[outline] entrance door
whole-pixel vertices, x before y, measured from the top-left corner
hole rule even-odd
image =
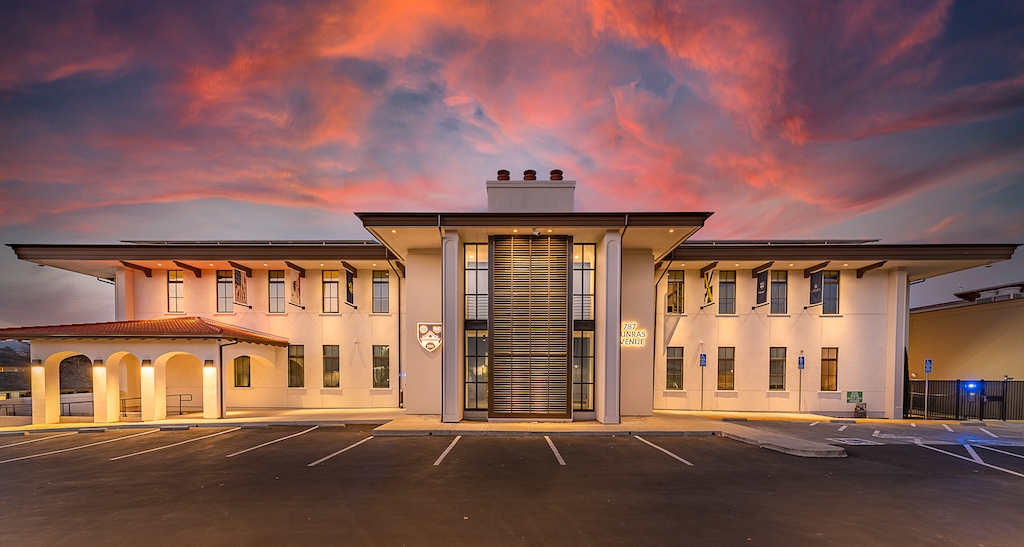
[[[566,419],[571,417],[570,334],[569,300],[570,294],[570,259],[571,241],[565,237],[528,237],[492,236],[491,241],[491,294],[489,316],[491,374],[489,378],[489,418],[537,418]]]

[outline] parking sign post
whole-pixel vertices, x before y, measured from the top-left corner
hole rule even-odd
[[[805,358],[802,349],[798,358],[798,367],[799,375],[798,382],[799,386],[798,393],[798,413],[802,412],[802,373],[805,367]]]
[[[701,378],[701,411],[703,411],[704,401],[704,371],[706,367],[706,354],[701,352],[700,356]]]
[[[928,420],[928,410],[929,388],[929,375],[932,370],[932,359],[925,359],[924,364],[924,369],[926,377],[925,380],[925,389],[924,414],[924,419]]]

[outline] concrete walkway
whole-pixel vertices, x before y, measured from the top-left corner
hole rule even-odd
[[[457,423],[442,423],[438,415],[407,415],[388,422],[373,431],[374,436],[416,436],[437,435],[442,436],[505,435],[717,435],[792,455],[823,458],[846,457],[846,451],[841,447],[800,439],[795,437],[746,426],[730,421],[717,420],[681,413],[656,411],[651,417],[624,417],[619,424],[603,424],[596,422],[500,422],[464,421]]]

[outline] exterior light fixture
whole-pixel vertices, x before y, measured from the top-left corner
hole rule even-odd
[[[373,263],[372,266],[377,266],[377,264],[375,263]]]
[[[322,264],[321,262],[320,266],[324,266],[323,262]]]
[[[843,267],[844,265],[844,267],[848,266],[848,263],[844,263]]]
[[[550,233],[553,231],[550,229],[548,229],[547,232]]]
[[[518,231],[517,229],[513,229],[513,233],[517,233]]]
[[[153,365],[152,361],[149,359],[146,359],[142,360],[141,365],[143,367],[152,367]]]
[[[34,359],[32,360],[31,361],[31,366],[33,367],[37,367],[41,368],[43,365],[42,360],[38,359]]]
[[[214,360],[210,359],[208,359],[204,361],[204,368],[215,368],[215,364]]]
[[[211,263],[208,265],[211,266],[211,267],[215,265]]]
[[[397,233],[398,232],[394,229],[390,231],[393,233]]]
[[[789,265],[790,267],[794,266],[794,264],[790,263]]]
[[[739,263],[736,263],[735,266],[738,267],[739,265]]]
[[[94,368],[104,368],[105,366],[104,361],[101,359],[97,359],[93,361],[93,364]]]
[[[161,266],[162,266],[162,263],[159,263],[156,265]]]
[[[267,266],[269,264],[265,263],[264,262],[263,266]]]
[[[674,229],[669,229],[669,233],[674,233]]]

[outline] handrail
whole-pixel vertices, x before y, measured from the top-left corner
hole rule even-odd
[[[183,415],[183,402],[189,402],[193,401],[193,396],[189,392],[184,394],[167,394],[166,397],[178,397],[178,415]],[[141,403],[142,397],[127,397],[120,399],[120,407],[121,416],[127,416],[128,411],[127,408],[127,401],[132,401],[136,400],[140,401],[139,410],[137,411],[141,412]]]

